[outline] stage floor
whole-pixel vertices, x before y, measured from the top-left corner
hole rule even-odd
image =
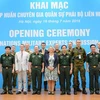
[[[100,100],[100,95],[94,95],[96,94],[90,95],[88,90],[87,89],[88,93],[89,94],[85,95],[81,93],[79,91],[77,95],[75,95],[74,96],[73,91],[72,89],[72,94],[70,95],[65,94],[67,95],[60,95],[60,91],[58,90],[57,90],[55,95],[48,95],[48,93],[43,91],[42,91],[41,95],[32,95],[30,91],[27,95],[23,95],[23,93],[19,95],[16,95],[15,91],[13,95],[7,95],[9,94],[4,95],[0,95],[0,100]],[[3,90],[0,90],[0,94],[2,91]]]

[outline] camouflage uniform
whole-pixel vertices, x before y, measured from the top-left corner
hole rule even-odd
[[[28,91],[30,91],[31,85],[31,73],[29,72],[27,72],[28,84]],[[24,50],[27,52],[31,55],[32,53],[32,51],[28,50]]]
[[[67,51],[68,54],[70,54],[72,56],[72,50],[73,50],[73,48],[72,49],[69,49]],[[79,78],[77,77],[78,80],[77,81],[77,90],[79,90],[79,85],[81,84],[79,83]],[[73,73],[70,75],[70,86],[71,86],[71,78],[72,78],[72,75]],[[74,80],[73,83],[74,83]],[[75,70],[73,69],[73,70]],[[74,67],[73,67],[74,68]]]
[[[73,60],[74,68],[73,72],[74,74],[74,90],[77,91],[78,82],[77,84],[77,82],[78,78],[77,80],[78,76],[78,72],[80,71],[81,78],[83,91],[85,90],[86,84],[85,72],[84,63],[86,60],[86,52],[85,51],[81,46],[78,50],[78,47],[74,47],[76,48],[73,48],[72,52]]]

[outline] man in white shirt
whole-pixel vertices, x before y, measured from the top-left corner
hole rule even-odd
[[[96,52],[100,54],[100,42],[97,43],[97,48]],[[99,91],[100,89],[100,62],[99,64]]]
[[[27,77],[26,79],[27,75],[28,67],[29,53],[28,54],[25,50],[24,52],[24,46],[22,43],[20,46],[20,51],[15,54],[15,63],[16,71],[18,75],[18,92],[15,94],[21,94],[22,86],[23,84],[24,89],[23,91],[25,91],[22,93],[27,94]]]

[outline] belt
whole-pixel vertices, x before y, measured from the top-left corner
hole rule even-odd
[[[66,68],[70,66],[61,66],[62,68]]]
[[[39,68],[41,66],[31,66],[34,68]]]
[[[96,68],[98,66],[93,66],[93,68]]]
[[[12,68],[13,67],[2,67],[6,69]]]

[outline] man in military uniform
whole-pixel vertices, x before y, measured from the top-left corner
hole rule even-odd
[[[55,50],[54,53],[55,53],[59,56],[61,52],[59,49],[59,44],[57,43],[56,42],[54,46]],[[60,77],[59,73],[58,76],[59,74],[59,84],[61,88],[61,86]],[[55,87],[56,87],[56,81],[55,83]],[[54,88],[54,92],[56,89],[56,88]],[[60,87],[60,91],[61,89]]]
[[[29,72],[27,72],[28,82],[28,92],[32,91],[31,90],[31,73]],[[25,51],[29,53],[30,55],[32,52],[30,49],[29,51],[30,47],[30,46],[27,42],[25,45]]]
[[[41,50],[40,48],[39,52],[44,55],[48,54],[48,50],[46,50],[46,44],[47,43],[43,42],[41,44]],[[45,81],[45,76],[44,78],[44,90],[47,91],[48,91],[47,88],[47,81]],[[45,64],[44,67],[45,69]],[[45,73],[44,71],[44,73],[43,76]]]
[[[6,46],[5,49],[6,53],[2,55],[1,56],[0,61],[2,68],[3,84],[3,92],[0,94],[7,94],[7,82],[8,84],[8,94],[13,94],[12,91],[12,73],[14,73],[14,71],[15,59],[13,55],[11,55],[10,51],[11,53],[11,47],[10,46]]]
[[[90,45],[91,51],[87,56],[86,63],[87,61],[87,70],[89,73],[89,79],[90,89],[89,87],[90,91],[90,94],[94,94],[95,91],[95,94],[99,94],[99,81],[98,83],[99,75],[99,66],[98,65],[100,61],[100,54],[96,52],[96,45],[94,44],[92,44]],[[94,88],[94,84],[95,82],[95,86]],[[88,66],[89,64],[89,68]],[[95,80],[95,81],[94,82],[94,80]]]
[[[74,94],[77,95],[77,83],[78,85],[77,81],[79,70],[80,72],[80,73],[82,84],[82,90],[83,88],[82,92],[83,94],[87,94],[86,89],[85,91],[86,86],[86,82],[85,73],[84,63],[86,60],[86,54],[85,50],[81,47],[81,40],[79,39],[77,40],[76,41],[76,46],[77,47],[73,48],[72,53],[73,60],[74,70],[73,69],[74,77]]]
[[[60,76],[61,88],[62,90],[61,95],[65,94],[65,91],[67,91],[67,94],[70,95],[70,74],[72,74],[72,65],[71,60],[72,62],[71,57],[71,55],[66,52],[67,46],[66,45],[62,45],[61,50],[62,48],[62,54],[59,55],[59,59],[58,72]],[[66,87],[65,89],[65,85],[66,83]]]
[[[68,48],[67,52],[72,56],[72,52],[73,48],[71,47],[73,47],[73,43],[71,42],[68,43]],[[80,84],[79,82],[79,78],[76,79],[78,79],[77,82],[77,91],[80,92],[81,92],[81,89],[79,88]],[[72,74],[74,73],[70,74],[70,85],[71,87],[71,82]],[[74,68],[74,67],[73,66],[73,68]]]
[[[32,85],[33,93],[31,94],[41,94],[41,80],[42,82],[41,78],[41,74],[44,70],[44,58],[42,54],[40,53],[39,52],[39,48],[40,47],[36,46],[34,48],[34,53],[31,54],[29,59],[30,65],[29,71],[31,72],[32,78]],[[37,88],[37,84],[38,82],[38,86]],[[41,66],[42,66],[42,67],[41,68]]]
[[[16,84],[17,74],[14,68],[13,78],[12,76],[13,80],[13,84],[12,82],[13,86],[13,90],[15,93],[16,89]],[[16,54],[15,49],[15,45],[12,45],[11,48],[11,53],[15,58],[15,52]]]

